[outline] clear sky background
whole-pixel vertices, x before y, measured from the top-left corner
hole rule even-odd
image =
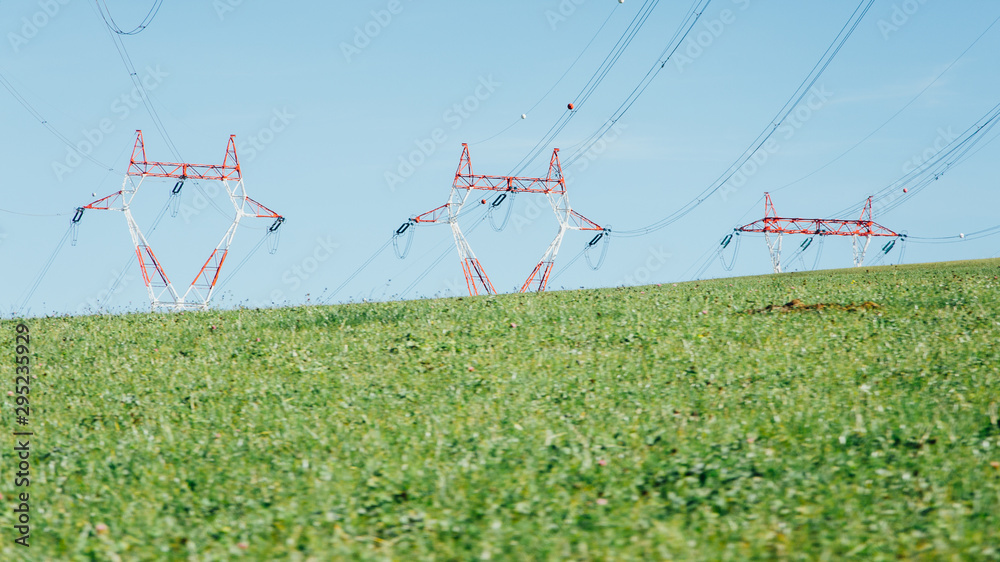
[[[234,268],[260,240],[271,221],[244,221],[224,272],[216,306],[314,303],[348,278],[407,218],[445,204],[464,141],[469,143],[475,172],[505,175],[531,150],[601,63],[642,5],[641,0],[518,0],[487,2],[388,0],[276,3],[253,0],[167,0],[147,30],[122,38],[170,138],[188,163],[221,163],[229,134],[236,134],[248,194],[286,217],[277,254],[260,250],[233,276]],[[1000,25],[996,26],[906,110],[855,150],[800,183],[775,191],[827,164],[895,114],[961,54],[1000,14],[997,0],[879,0],[818,83],[826,98],[746,183],[724,197],[718,193],[671,227],[640,238],[613,238],[603,268],[593,272],[581,258],[551,282],[550,289],[675,282],[691,278],[696,263],[733,227],[763,217],[762,193],[771,190],[780,216],[830,216],[901,177],[911,161],[973,124],[1000,100]],[[704,46],[684,45],[685,59],[673,59],[623,119],[617,137],[587,157],[587,169],[570,169],[568,187],[574,209],[613,230],[637,229],[674,212],[717,178],[761,131],[806,76],[858,4],[853,0],[829,2],[713,0],[696,29]],[[93,141],[93,157],[116,171],[73,158],[68,148],[4,90],[0,90],[0,308],[10,316],[66,231],[74,208],[120,189],[136,129],[143,129],[150,160],[174,160],[146,108],[131,100],[133,84],[93,2],[87,0],[0,1],[0,71],[50,125],[74,142]],[[88,211],[81,222],[78,245],[63,247],[26,308],[29,315],[78,313],[104,306],[119,311],[149,308],[137,265],[131,265],[115,295],[107,293],[133,252],[122,213]],[[932,238],[998,225],[998,142],[993,142],[908,202],[875,220],[895,230]],[[410,255],[402,262],[388,248],[335,297],[334,301],[464,294],[465,286],[449,230],[443,225],[417,228]],[[663,0],[593,96],[552,144],[568,150],[600,126],[654,63],[691,3]],[[557,230],[551,211],[521,194],[503,233],[481,224],[468,238],[499,291],[519,289]],[[166,219],[148,239],[176,285],[186,287],[232,220],[185,186],[179,217]],[[992,257],[1000,252],[1000,236],[951,244],[906,244],[905,263]],[[763,238],[746,236],[730,273],[717,261],[703,273],[708,277],[767,273],[771,270]],[[167,200],[173,181],[149,180],[133,204],[140,223],[147,226]],[[130,29],[143,18],[151,2],[106,1],[119,26]],[[851,239],[828,239],[818,267],[850,267]],[[593,234],[569,233],[556,267],[577,255]],[[609,15],[608,24],[564,79],[529,112],[574,61]],[[408,293],[402,293],[444,250],[451,253]],[[398,168],[422,143],[427,153],[412,170]],[[551,147],[527,172],[543,175]],[[814,252],[785,270],[813,267]],[[787,238],[789,256],[802,239]],[[213,201],[224,211],[229,201],[219,196]]]

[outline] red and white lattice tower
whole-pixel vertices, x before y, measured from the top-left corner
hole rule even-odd
[[[496,294],[496,290],[460,229],[458,218],[471,193],[476,190],[501,192],[501,197],[523,193],[544,194],[547,198],[559,224],[558,232],[538,263],[521,288],[519,292],[544,291],[551,275],[555,260],[567,230],[596,231],[605,234],[609,231],[571,209],[559,157],[559,148],[553,151],[547,175],[543,178],[479,175],[473,173],[468,145],[463,143],[463,150],[447,204],[412,218],[408,224],[448,223],[451,228],[470,295]]]
[[[862,212],[861,217],[857,220],[788,218],[778,217],[769,194],[765,192],[765,215],[762,219],[736,229],[736,232],[763,233],[770,252],[774,273],[781,273],[780,255],[783,234],[804,234],[814,236],[851,236],[853,244],[853,261],[856,268],[863,265],[868,248],[873,237],[888,237],[903,238],[903,236],[874,222],[872,216],[872,197],[868,198]]]
[[[73,222],[78,223],[85,209],[119,211],[124,214],[150,301],[152,309],[181,310],[207,310],[236,231],[242,218],[265,218],[275,220],[268,231],[275,232],[283,221],[283,217],[247,196],[236,151],[235,135],[230,136],[222,165],[207,165],[151,161],[147,159],[141,130],[136,132],[136,139],[127,173],[120,191],[79,208]],[[174,195],[178,194],[185,180],[218,181],[224,185],[235,211],[233,222],[184,293],[180,293],[171,282],[131,212],[132,203],[146,178],[169,178],[178,180],[173,189]]]

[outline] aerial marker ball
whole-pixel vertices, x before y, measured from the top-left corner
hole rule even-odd
[[[959,235],[961,239],[964,239],[965,238],[965,234],[964,233],[960,233],[960,235]]]
[[[908,189],[906,188],[904,188],[903,191],[904,193],[908,193]]]
[[[567,107],[568,107],[569,110],[573,110],[575,109],[575,105],[573,103],[569,103]]]
[[[526,119],[527,115],[526,114],[522,114],[521,117],[521,119]]]
[[[481,204],[485,204],[487,203],[486,199],[482,199],[481,202]]]

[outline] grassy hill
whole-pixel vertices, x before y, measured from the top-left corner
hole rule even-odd
[[[0,449],[2,559],[316,559],[543,559],[1000,558],[1000,297],[1000,260],[792,274],[631,288],[269,310],[39,319],[27,322],[33,338],[31,548],[14,545],[12,437]],[[13,400],[3,389],[0,424],[8,436],[14,431]],[[2,364],[12,365],[14,322],[3,321]]]

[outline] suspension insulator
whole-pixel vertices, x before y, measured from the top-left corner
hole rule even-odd
[[[268,232],[274,232],[278,230],[283,222],[285,221],[284,217],[278,217],[273,224],[269,227]]]
[[[507,197],[507,193],[503,192],[505,193],[500,193],[494,200],[491,204],[492,207],[498,207]]]
[[[591,247],[595,245],[605,236],[605,232],[601,232],[595,236],[594,237],[587,245]]]
[[[184,184],[184,179],[177,181],[175,185],[172,190],[173,195],[174,194],[179,194]]]
[[[413,223],[408,221],[400,226],[395,232],[395,236],[396,234],[398,236],[403,234],[409,229],[412,224]]]
[[[734,235],[730,234],[723,238],[723,239],[720,244],[721,245],[723,249],[727,248],[730,243],[731,243],[733,236]]]
[[[891,241],[887,243],[883,246],[882,250],[884,254],[888,254],[894,247],[896,243],[896,240],[891,240]]]
[[[79,206],[76,210],[71,222],[74,223],[79,223],[82,217],[84,212],[84,208]]]
[[[805,250],[810,246],[813,241],[813,238],[809,237],[811,238],[806,239],[800,246],[801,250]]]

